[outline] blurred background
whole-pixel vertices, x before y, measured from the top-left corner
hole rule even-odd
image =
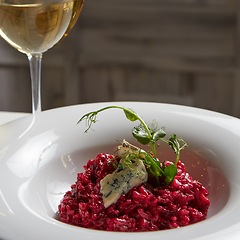
[[[105,101],[119,101],[123,100],[163,102],[198,107],[240,117],[240,9],[239,0],[85,0],[83,10],[77,23],[67,38],[43,55],[42,74],[42,109],[45,110],[75,104]],[[31,93],[29,67],[27,57],[10,46],[2,39],[0,39],[0,111],[31,112]]]

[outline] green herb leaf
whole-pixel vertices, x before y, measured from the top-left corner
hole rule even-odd
[[[153,155],[149,154],[146,153],[145,159],[142,161],[144,162],[147,167],[148,165],[148,171],[150,175],[154,178],[155,178],[157,185],[159,185],[159,177],[161,176],[165,176],[163,171],[160,166],[160,162],[155,160],[152,156]]]
[[[187,145],[187,144],[183,139],[179,139],[176,135],[177,134],[175,134],[171,136],[168,141],[167,141],[169,145],[174,151],[176,155],[175,164],[176,166],[177,164],[177,163],[179,159],[180,155],[180,151],[186,147]],[[179,144],[182,143],[182,146]]]
[[[146,158],[145,156],[146,161],[148,161],[151,166],[151,168],[154,172],[155,175],[152,175],[153,177],[164,176],[164,173],[160,166],[159,162],[160,164],[160,162],[155,160],[152,156],[151,154],[146,154]]]
[[[128,110],[124,109],[123,110],[127,119],[131,121],[135,121],[139,119],[136,113],[133,111],[129,109]]]
[[[166,184],[168,185],[173,181],[175,176],[176,176],[177,172],[177,166],[173,164],[171,164],[164,168],[164,173]]]
[[[162,167],[161,167],[164,172],[165,166],[166,168],[165,163],[165,159],[162,163]]]
[[[173,149],[176,154],[178,153],[180,148],[180,143],[179,145],[178,139],[175,133],[174,135],[169,138],[169,144],[172,149]]]
[[[146,131],[146,130],[143,125],[138,125],[140,126],[137,126],[132,129],[132,133],[135,138],[136,138],[138,142],[144,145],[149,144],[151,140],[150,136],[149,135]]]
[[[152,140],[154,143],[158,140],[163,138],[167,135],[166,134],[165,132],[162,128],[157,130],[153,133]]]
[[[161,168],[161,162],[159,161],[155,161],[159,168]],[[162,166],[162,170],[165,170],[163,168]],[[164,162],[163,161],[163,163],[164,163]]]

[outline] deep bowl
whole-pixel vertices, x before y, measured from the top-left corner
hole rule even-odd
[[[78,239],[82,237],[90,240],[97,239],[131,239],[135,237],[142,239],[177,239],[238,239],[240,232],[240,165],[238,147],[240,140],[240,120],[229,116],[209,111],[188,107],[166,104],[134,102],[116,102],[79,105],[46,111],[36,115],[31,115],[4,125],[0,127],[0,239],[40,239]],[[94,158],[99,152],[113,153],[118,145],[117,140],[125,139],[137,145],[136,140],[132,137],[131,130],[138,123],[128,121],[121,110],[117,109],[105,111],[98,115],[98,122],[92,126],[94,130],[85,134],[86,124],[76,124],[80,117],[86,113],[110,105],[115,105],[133,109],[147,122],[156,119],[160,126],[166,126],[166,131],[168,135],[175,133],[186,141],[189,147],[181,153],[181,160],[185,163],[187,170],[193,178],[202,182],[209,192],[209,198],[211,202],[207,219],[199,223],[176,229],[160,231],[139,233],[118,233],[85,229],[69,225],[58,221],[56,214],[58,205],[64,194],[76,180],[76,174],[83,171],[83,166],[90,159]],[[174,156],[170,148],[159,146],[157,155],[162,159],[172,160]]]

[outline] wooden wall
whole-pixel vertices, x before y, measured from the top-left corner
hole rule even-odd
[[[67,38],[43,55],[42,88],[42,109],[47,109],[81,103],[92,102],[125,100],[165,102],[188,105],[212,110],[240,117],[240,54],[239,50],[240,24],[240,10],[238,1],[229,0],[102,0],[86,0],[84,7],[77,24]],[[27,57],[17,51],[0,39],[0,110],[11,111],[22,111],[31,112],[30,80]]]

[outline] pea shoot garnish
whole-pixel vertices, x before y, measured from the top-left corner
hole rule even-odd
[[[159,177],[164,177],[166,185],[172,182],[177,173],[177,165],[180,155],[180,151],[186,147],[187,143],[183,139],[179,139],[175,134],[171,135],[169,139],[164,138],[166,135],[164,127],[160,128],[156,126],[153,128],[151,127],[135,112],[133,110],[118,106],[109,106],[98,110],[90,112],[82,116],[78,123],[84,120],[86,121],[87,129],[84,131],[86,132],[90,129],[93,123],[96,123],[96,117],[99,113],[108,109],[118,109],[123,110],[127,119],[133,122],[139,120],[140,124],[132,129],[132,134],[140,144],[146,145],[150,145],[150,149],[151,149],[150,153],[145,152],[141,152],[141,159],[146,166],[147,166],[147,170],[150,175],[156,180],[156,184],[159,185]],[[166,143],[175,151],[176,157],[174,164],[171,164],[165,167],[165,162],[161,163],[157,159],[156,148],[156,144],[159,139]]]

